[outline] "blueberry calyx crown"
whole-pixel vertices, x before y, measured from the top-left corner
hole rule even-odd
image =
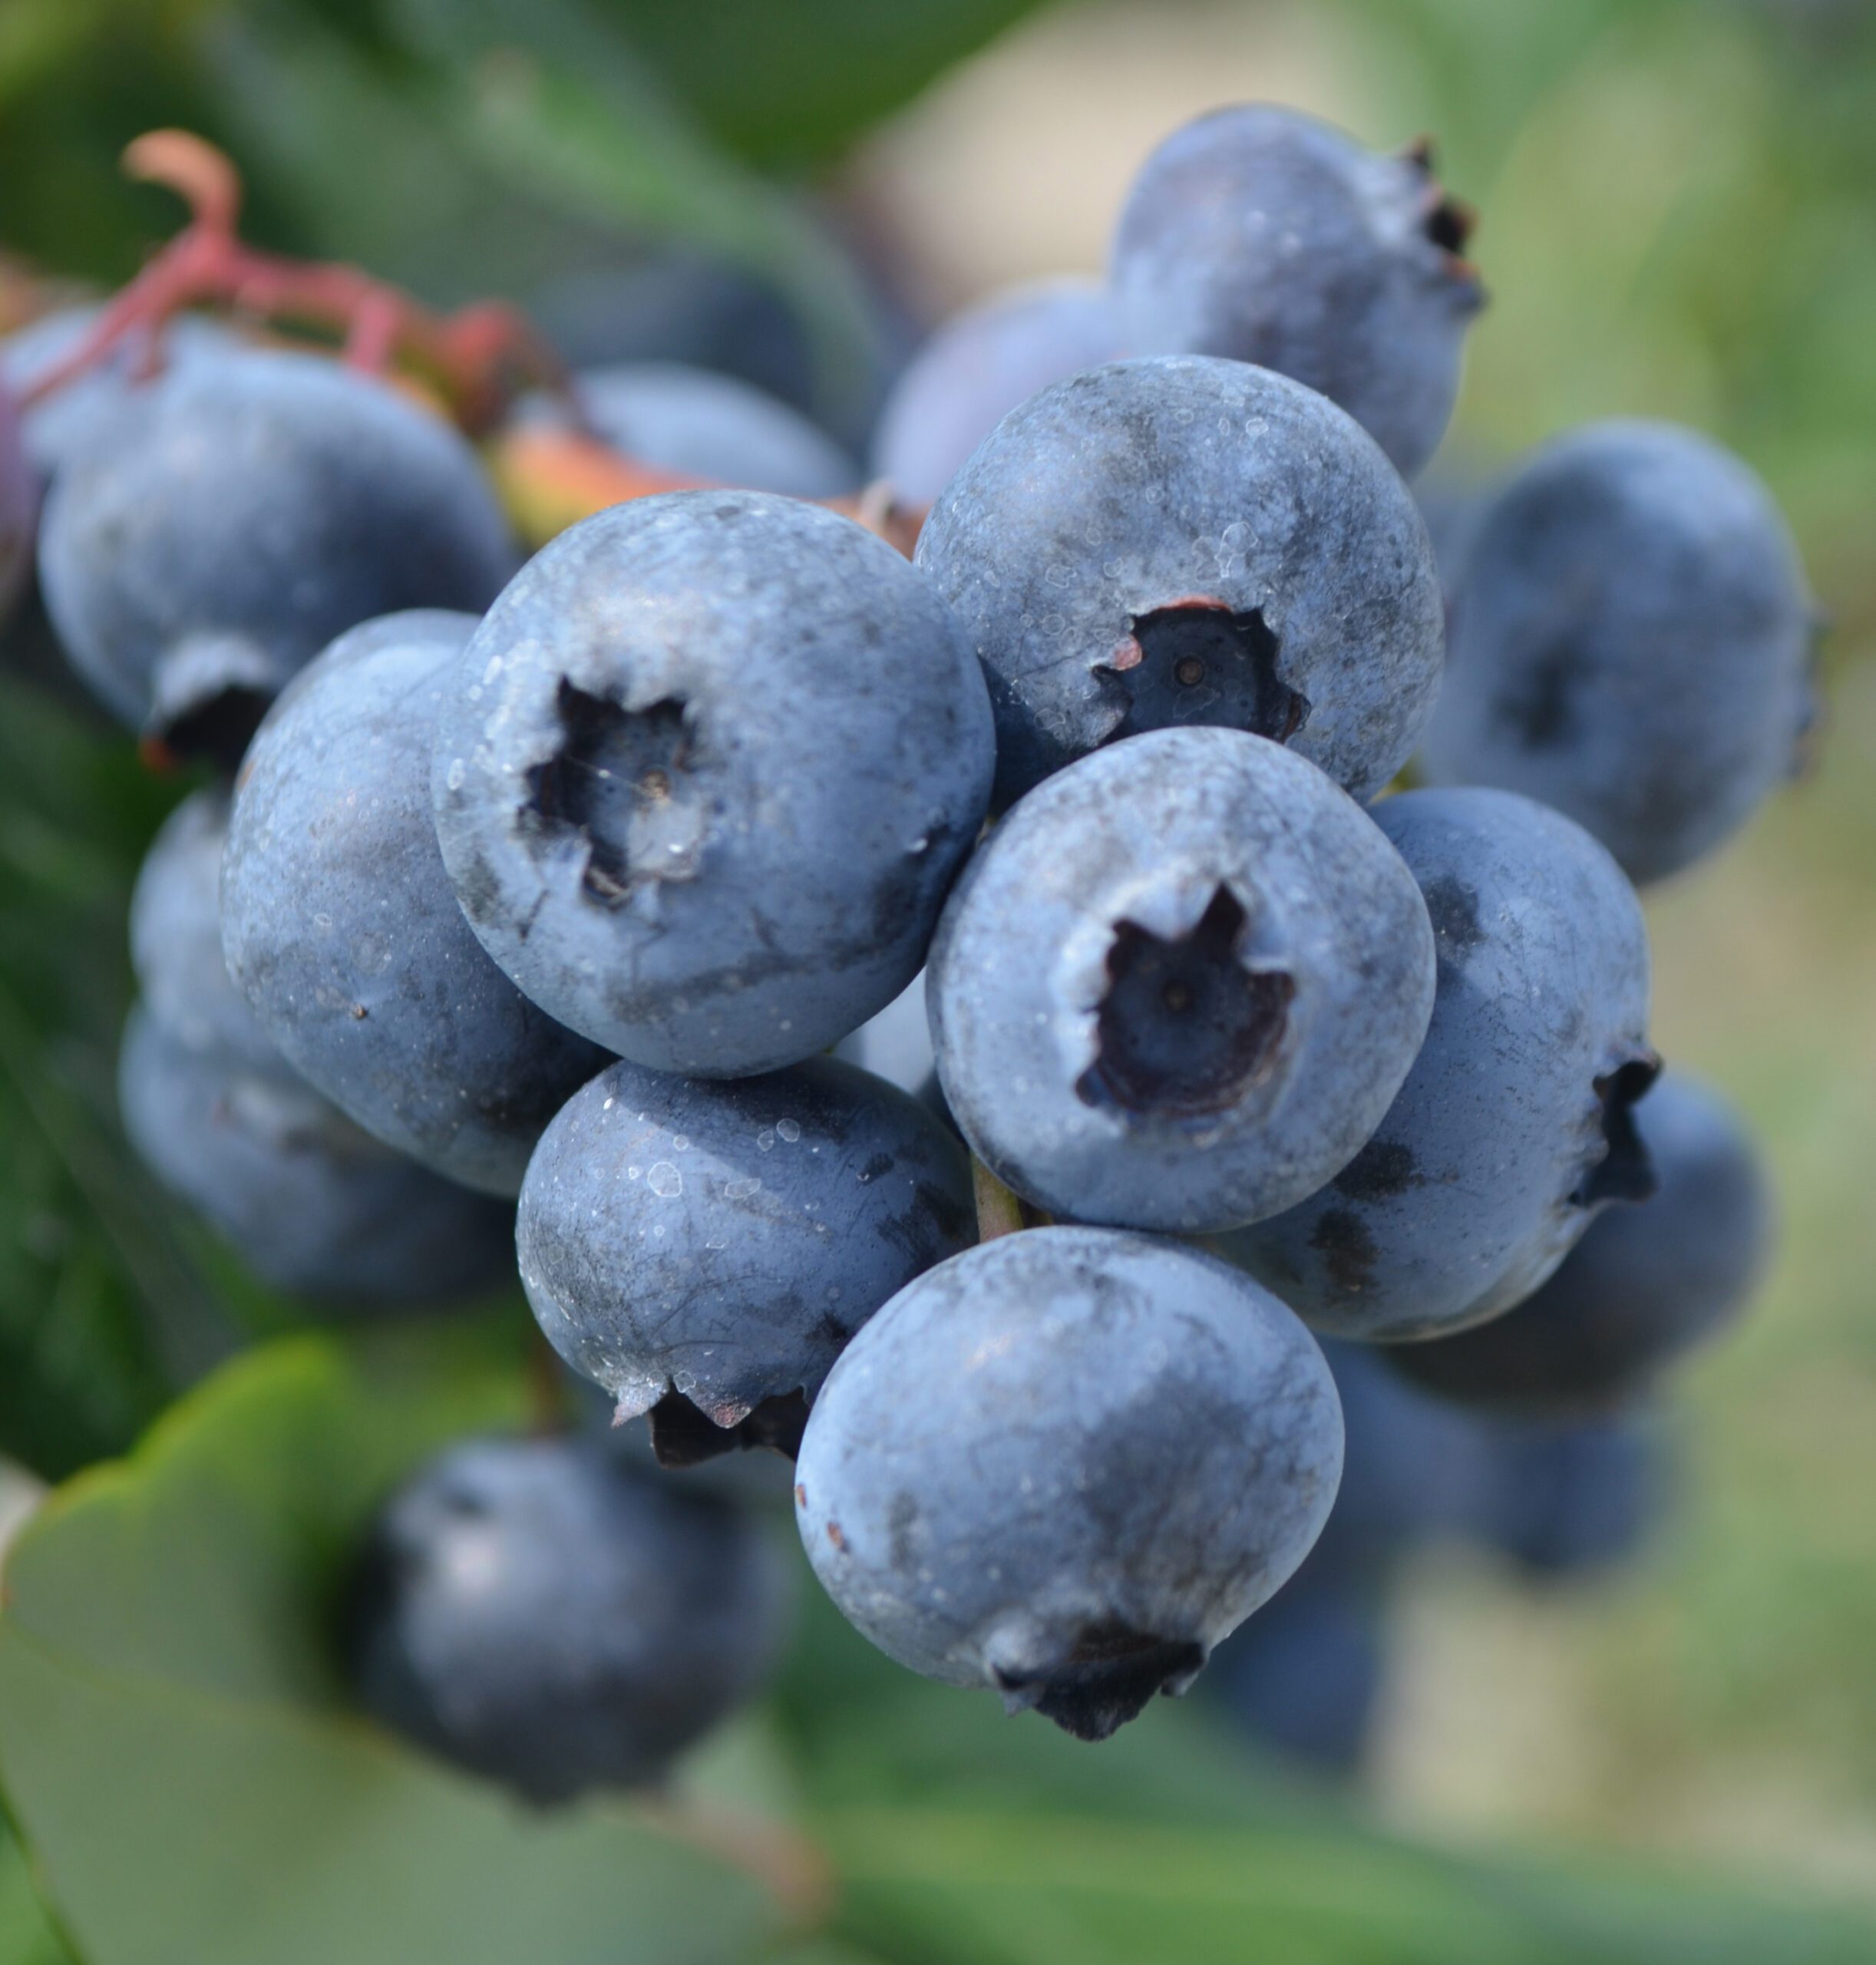
[[[674,1389],[666,1392],[650,1409],[648,1416],[652,1447],[659,1465],[672,1470],[694,1466],[734,1451],[768,1448],[792,1460],[798,1456],[808,1414],[808,1399],[801,1389],[761,1400],[740,1422],[726,1427],[719,1425],[689,1399]]]
[[[558,751],[527,773],[530,811],[549,836],[573,831],[585,841],[587,857],[582,877],[583,890],[606,907],[618,907],[646,883],[689,879],[695,874],[705,831],[694,781],[699,761],[695,733],[682,698],[666,698],[636,712],[585,691],[563,676],[556,702],[565,736]]]
[[[1194,1118],[1228,1109],[1270,1072],[1286,1031],[1295,982],[1284,970],[1247,969],[1239,951],[1249,918],[1242,903],[1221,883],[1198,920],[1187,933],[1164,938],[1128,918],[1117,920],[1106,962],[1107,986],[1097,1009],[1095,1057],[1076,1085],[1077,1095],[1088,1105],[1115,1107],[1147,1118]]]
[[[1033,1671],[994,1666],[996,1683],[1012,1712],[1034,1709],[1079,1740],[1103,1741],[1139,1714],[1158,1693],[1181,1691],[1205,1663],[1205,1649],[1194,1641],[1163,1638],[1138,1630],[1118,1618],[1108,1617],[1083,1626],[1067,1657]]]
[[[1607,1149],[1570,1197],[1574,1205],[1587,1208],[1607,1201],[1640,1202],[1650,1199],[1658,1189],[1658,1175],[1651,1156],[1635,1124],[1633,1108],[1654,1083],[1662,1068],[1660,1056],[1650,1050],[1631,1056],[1592,1082],[1601,1107],[1600,1125]]]
[[[1277,671],[1280,642],[1259,609],[1234,611],[1218,600],[1197,596],[1133,616],[1128,636],[1095,669],[1125,695],[1125,711],[1105,741],[1112,741],[1146,731],[1186,723],[1223,724],[1285,745],[1305,725],[1312,708],[1307,698],[1282,681]]]

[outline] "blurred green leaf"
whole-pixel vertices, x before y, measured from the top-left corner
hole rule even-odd
[[[158,784],[137,766],[130,746],[22,676],[0,675],[0,1449],[51,1478],[127,1445],[177,1386],[226,1346],[230,1336],[213,1294],[176,1244],[170,1210],[136,1166],[117,1130],[114,1083],[116,1038],[130,992],[124,916],[137,858],[177,788]]]
[[[25,1858],[3,1819],[0,1818],[0,1965],[75,1965],[70,1951],[51,1924],[36,1894]]]
[[[22,1535],[8,1561],[0,1633],[0,1775],[52,1900],[91,1965],[408,1965],[413,1959],[510,1965],[517,1959],[698,1964],[748,1957],[776,1914],[755,1882],[628,1801],[603,1801],[542,1815],[408,1750],[348,1711],[325,1643],[343,1557],[372,1506],[415,1461],[467,1430],[514,1428],[523,1417],[527,1377],[513,1325],[476,1323],[361,1336],[289,1338],[232,1363],[164,1418],[130,1461],[91,1472],[58,1493]]]

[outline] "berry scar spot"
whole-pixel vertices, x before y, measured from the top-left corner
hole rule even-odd
[[[1077,1084],[1078,1095],[1088,1105],[1114,1105],[1143,1116],[1184,1119],[1227,1109],[1269,1073],[1285,1032],[1294,981],[1282,971],[1252,972],[1245,967],[1237,949],[1248,917],[1242,904],[1221,884],[1189,933],[1164,940],[1128,920],[1117,922],[1106,963],[1108,986],[1097,1011],[1095,1059]]]
[[[1590,1207],[1604,1201],[1640,1202],[1650,1198],[1656,1191],[1659,1179],[1650,1153],[1635,1124],[1633,1108],[1653,1084],[1661,1069],[1660,1058],[1650,1052],[1624,1062],[1613,1072],[1594,1079],[1594,1088],[1601,1105],[1601,1128],[1607,1148],[1602,1158],[1588,1172],[1570,1199],[1578,1207]]]
[[[636,712],[582,690],[563,677],[556,702],[564,735],[560,750],[527,773],[530,809],[544,835],[552,840],[570,831],[584,838],[587,851],[582,886],[587,894],[607,907],[619,906],[646,882],[689,880],[695,876],[705,839],[705,811],[696,791],[699,759],[695,729],[681,699],[668,698]]]
[[[1304,726],[1311,710],[1307,698],[1283,682],[1276,672],[1280,644],[1257,609],[1236,613],[1217,600],[1193,597],[1133,618],[1131,633],[1097,669],[1124,693],[1127,707],[1108,741],[1150,729],[1191,723],[1227,725],[1286,744]]]

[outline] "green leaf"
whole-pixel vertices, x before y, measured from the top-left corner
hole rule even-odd
[[[141,850],[178,787],[157,784],[137,765],[128,739],[107,733],[38,685],[10,675],[0,679],[0,1449],[51,1478],[127,1446],[177,1385],[228,1349],[233,1336],[216,1295],[175,1240],[174,1212],[139,1168],[121,1137],[115,1115],[114,1063],[117,1033],[130,991],[124,924],[130,883]]]
[[[0,1965],[74,1965],[71,1953],[52,1925],[38,1895],[23,1853],[3,1820],[0,1818]]]
[[[131,1460],[86,1474],[56,1494],[15,1545],[0,1622],[0,1777],[52,1904],[91,1965],[399,1965],[436,1957],[458,1965],[732,1960],[745,1957],[776,1925],[775,1909],[752,1879],[633,1799],[609,1799],[542,1815],[408,1749],[349,1710],[325,1642],[342,1558],[372,1507],[417,1459],[467,1430],[513,1428],[523,1420],[527,1382],[514,1325],[506,1322],[284,1339],[233,1362],[166,1416]]]

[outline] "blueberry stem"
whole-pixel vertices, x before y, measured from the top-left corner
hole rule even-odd
[[[973,1158],[973,1176],[980,1242],[986,1242],[1006,1234],[1020,1231],[1026,1226],[1020,1201],[981,1161]]]

